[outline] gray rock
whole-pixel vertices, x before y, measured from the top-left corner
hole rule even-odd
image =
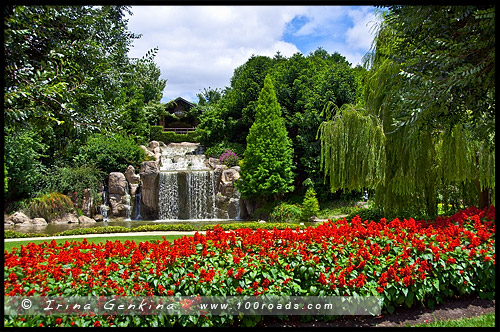
[[[130,183],[128,184],[139,184],[140,182],[140,176],[135,173],[135,170],[133,166],[131,165],[129,165],[126,170],[124,175],[125,175],[126,180]]]
[[[80,223],[94,223],[97,221],[93,219],[83,215],[78,218],[78,219]]]
[[[234,182],[240,178],[240,175],[238,171],[232,168],[226,170],[224,170],[222,174],[222,179],[220,180],[226,183],[230,182]]]
[[[74,214],[69,214],[65,213],[62,217],[59,217],[51,221],[51,223],[58,224],[75,223],[79,223],[78,217]]]
[[[47,225],[47,221],[43,218],[34,218],[32,219],[31,220],[31,224],[36,225]]]
[[[154,153],[148,149],[148,148],[143,145],[140,145],[140,148],[145,152],[147,156],[154,156]]]
[[[110,210],[111,214],[115,217],[124,217],[125,215],[125,211],[126,209],[124,204],[123,203],[123,199],[124,195],[116,194],[109,194],[109,198]]]
[[[154,151],[157,147],[158,149],[160,145],[158,141],[151,141],[150,143],[149,141],[148,148],[149,150],[154,152]]]
[[[142,186],[142,190],[141,215],[145,218],[158,219],[159,193],[159,168],[157,163],[153,161],[144,161],[141,166],[141,170],[139,174],[141,178]]]
[[[125,195],[126,193],[126,186],[128,186],[128,184],[126,178],[124,174],[119,172],[112,172],[109,174],[108,181],[108,188],[109,194],[114,194]]]
[[[29,225],[31,220],[27,215],[22,212],[18,211],[19,212],[15,212],[14,214],[10,216],[10,219],[13,224],[24,224]]]
[[[87,216],[91,216],[92,215],[93,205],[93,198],[89,189],[84,189],[83,194],[82,206],[82,210],[83,214]]]

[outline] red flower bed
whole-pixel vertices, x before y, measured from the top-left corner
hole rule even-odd
[[[11,252],[5,251],[4,291],[6,296],[25,295],[175,295],[227,296],[269,294],[303,296],[379,295],[384,297],[383,309],[391,312],[399,305],[410,306],[420,304],[431,306],[448,296],[470,294],[493,298],[495,290],[495,207],[481,210],[472,207],[449,217],[440,217],[433,221],[399,220],[362,221],[358,218],[326,222],[315,228],[276,230],[257,230],[243,229],[227,232],[217,227],[203,235],[199,233],[170,242],[166,241],[136,243],[131,241],[94,244],[84,242],[67,242],[58,246],[55,241],[39,245],[29,244]],[[131,318],[127,316],[91,317],[6,317],[6,325],[57,326],[74,324],[87,326],[130,325],[216,325],[230,324],[233,320],[227,317],[195,318],[190,316],[174,317],[160,315]]]

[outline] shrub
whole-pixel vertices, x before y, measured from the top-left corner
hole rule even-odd
[[[105,178],[106,175],[100,170],[92,166],[83,165],[85,166],[71,167],[59,167],[54,169],[52,173],[48,174],[44,177],[46,184],[46,190],[50,192],[60,192],[76,199],[76,204],[80,207],[83,199],[84,190],[89,189],[91,193],[95,205],[100,205],[102,200],[101,196],[98,192],[98,188]]]
[[[146,154],[133,139],[117,134],[111,134],[107,135],[99,134],[95,134],[88,139],[86,144],[80,148],[80,152],[74,159],[75,163],[81,165],[91,165],[97,168],[106,174],[118,171],[123,173],[130,164],[137,169],[142,162],[146,160]]]
[[[170,143],[193,142],[197,142],[197,134],[193,131],[186,134],[177,134],[174,132],[164,132],[162,126],[151,126],[150,133],[150,139],[163,142],[167,144]]]
[[[364,208],[358,209],[350,213],[345,219],[349,220],[353,218],[357,215],[359,216],[361,220],[365,221],[366,220],[370,221],[371,220],[376,222],[380,220],[381,218],[385,217],[382,211],[379,209],[375,207],[372,207],[368,208]]]
[[[68,213],[74,212],[75,208],[72,201],[68,196],[55,192],[49,193],[33,199],[30,202],[27,207],[27,211],[31,218],[40,217],[45,219],[49,221],[56,219],[63,216]]]
[[[136,232],[162,231],[196,231],[197,229],[193,225],[185,224],[159,224],[157,225],[143,225],[136,227],[132,228],[131,231]]]
[[[47,234],[39,233],[22,233],[10,230],[5,230],[4,233],[4,239],[19,238],[38,237],[43,237],[47,236]]]
[[[281,202],[280,204],[274,207],[270,215],[270,221],[275,222],[281,222],[296,221],[301,220],[302,212],[301,208],[298,205],[285,203],[286,202]]]
[[[219,160],[220,162],[228,167],[232,167],[238,165],[238,163],[239,157],[232,151],[228,149],[226,149],[224,153],[220,155]]]
[[[207,148],[205,152],[205,155],[212,157],[217,158],[223,154],[226,150],[230,150],[234,152],[237,156],[243,156],[245,148],[242,144],[222,141],[212,146]]]
[[[305,195],[302,205],[302,220],[308,220],[312,216],[317,216],[319,212],[319,205],[318,201],[316,197],[316,194],[313,188],[309,187]]]
[[[77,235],[94,234],[98,234],[119,233],[130,232],[130,228],[125,227],[121,226],[103,226],[101,227],[97,227],[83,228],[68,230],[54,234],[54,236],[64,236]]]

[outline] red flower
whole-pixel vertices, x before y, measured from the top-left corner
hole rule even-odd
[[[327,283],[325,275],[321,272],[318,280],[322,285],[326,285]]]

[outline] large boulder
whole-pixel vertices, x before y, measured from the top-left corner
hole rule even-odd
[[[127,191],[126,187],[128,184],[127,185],[127,180],[124,174],[120,172],[112,172],[109,174],[108,181],[108,190],[109,194],[114,194],[125,195]]]
[[[11,217],[10,215],[10,221],[14,224],[18,225],[22,224],[29,225],[31,220],[27,215],[22,212],[18,211],[19,212],[15,212]]]
[[[43,218],[34,218],[32,219],[31,220],[31,224],[34,225],[47,225],[47,221]]]
[[[78,218],[75,214],[71,213],[65,213],[64,215],[57,218],[51,221],[52,223],[57,224],[75,223],[79,223],[79,219]]]
[[[79,222],[83,224],[94,223],[97,221],[93,219],[83,215],[79,217],[78,218]]]
[[[47,221],[43,218],[34,218],[32,219],[22,212],[18,211],[13,214],[14,215],[9,216],[5,219],[4,223],[8,225],[28,226],[37,225],[47,225]]]
[[[139,175],[140,175],[142,184],[142,188],[141,195],[142,193],[141,215],[146,219],[158,219],[159,193],[159,167],[157,161],[146,161],[142,163]]]

